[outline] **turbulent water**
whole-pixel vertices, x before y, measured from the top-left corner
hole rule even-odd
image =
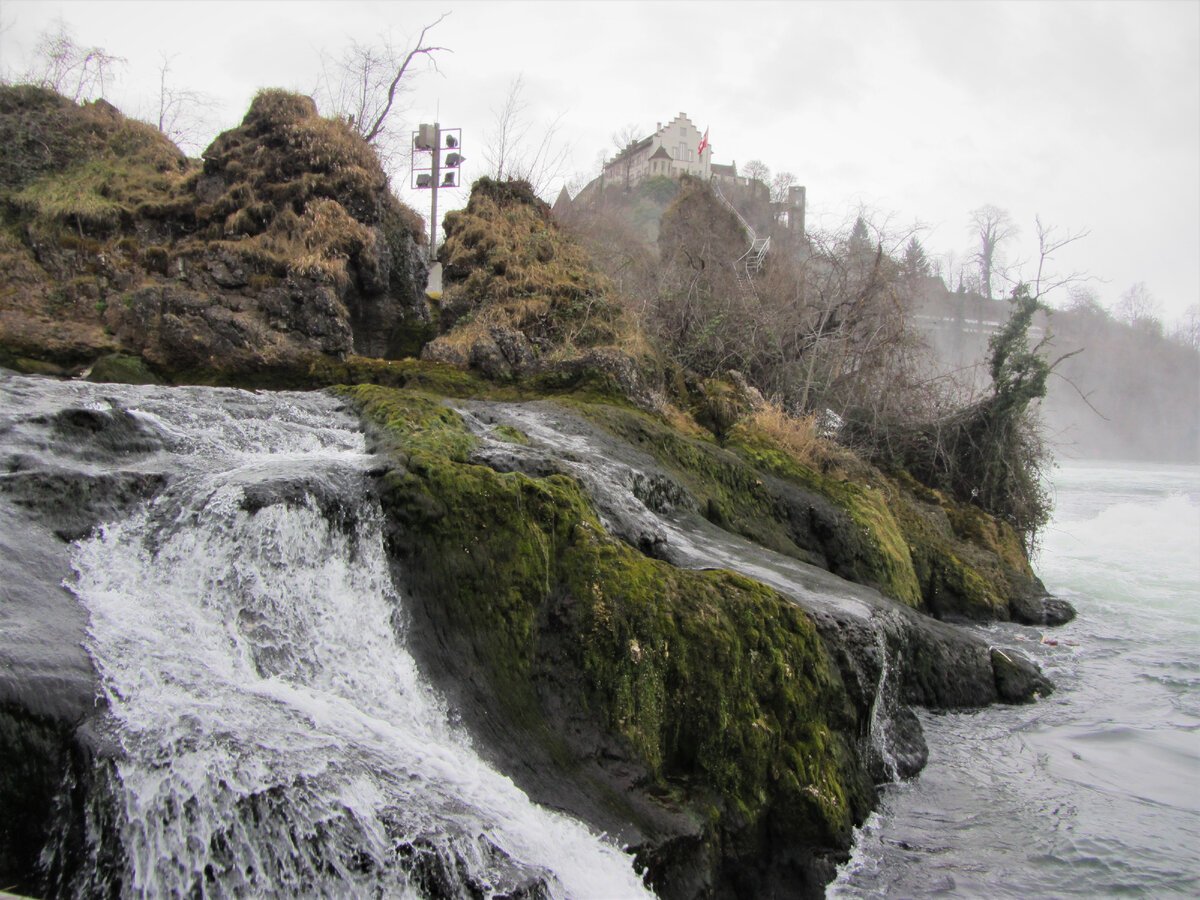
[[[107,524],[74,546],[71,588],[88,613],[88,646],[110,706],[108,722],[120,751],[103,800],[124,852],[123,870],[112,875],[127,896],[421,896],[432,885],[470,896],[612,897],[645,894],[629,856],[576,821],[537,806],[479,757],[406,650],[404,601],[392,588],[383,546],[380,511],[369,490],[371,460],[354,423],[329,396],[180,389],[138,389],[9,379],[3,400],[15,419],[43,420],[59,409],[126,410],[162,448],[142,455],[136,465],[166,474],[168,487],[128,516]]]
[[[1051,631],[998,625],[988,630],[1009,640],[1022,638],[1059,687],[1053,696],[1031,707],[988,709],[966,714],[922,715],[931,751],[928,768],[915,780],[886,788],[883,805],[860,832],[855,854],[828,893],[835,897],[927,896],[1014,897],[1142,895],[1200,896],[1200,467],[1070,464],[1058,469],[1056,515],[1046,534],[1037,567],[1051,590],[1070,600],[1080,612],[1073,624]]]

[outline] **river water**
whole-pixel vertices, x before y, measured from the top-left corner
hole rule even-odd
[[[917,779],[886,788],[881,808],[862,828],[854,856],[827,894],[832,897],[917,897],[1200,896],[1200,467],[1069,463],[1056,470],[1056,512],[1035,565],[1050,590],[1072,601],[1079,613],[1074,623],[1051,631],[1007,625],[988,628],[1000,644],[1020,640],[1058,685],[1055,695],[1033,706],[944,715],[921,714],[931,752],[928,767]]]

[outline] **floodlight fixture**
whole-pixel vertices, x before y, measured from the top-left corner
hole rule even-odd
[[[437,131],[436,124],[423,123],[419,125],[414,142],[415,149],[422,151],[429,151],[434,149],[437,144]]]

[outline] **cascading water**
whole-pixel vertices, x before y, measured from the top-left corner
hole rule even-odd
[[[629,856],[573,819],[539,807],[480,758],[408,653],[405,604],[394,590],[381,510],[372,490],[379,462],[364,452],[364,437],[331,396],[86,385],[0,376],[0,523],[0,571],[41,579],[0,610],[0,631],[55,635],[24,655],[0,647],[17,665],[47,674],[24,693],[30,709],[58,708],[76,742],[58,803],[61,825],[43,854],[41,871],[54,895],[569,897],[646,895]],[[481,440],[473,462],[539,476],[563,472],[579,480],[612,533],[675,566],[740,570],[791,597],[809,614],[843,680],[856,723],[856,751],[879,781],[914,775],[925,763],[925,742],[909,703],[956,706],[987,702],[996,689],[988,642],[900,607],[875,592],[724,531],[698,515],[695,499],[648,455],[553,404],[459,404]],[[43,685],[75,684],[72,704],[53,706]],[[68,595],[43,571],[67,573],[62,540],[73,540]],[[78,610],[86,609],[88,658],[66,652],[84,634]],[[527,446],[502,441],[501,422],[527,433]],[[107,704],[92,713],[93,675]],[[27,574],[18,566],[27,558],[47,562]]]
[[[879,657],[879,677],[871,707],[870,720],[870,737],[873,748],[878,757],[883,770],[881,780],[896,782],[901,779],[901,768],[894,752],[894,738],[892,731],[891,707],[895,705],[896,679],[892,677],[890,657],[885,634],[881,631],[876,634]]]
[[[96,872],[74,877],[77,890],[138,896],[636,896],[646,894],[628,856],[578,822],[537,806],[477,755],[404,646],[404,605],[392,587],[363,439],[332,398],[320,395],[254,395],[230,391],[138,389],[65,385],[57,402],[105,413],[122,409],[166,447],[137,464],[168,473],[168,486],[126,518],[110,522],[75,546],[70,586],[89,613],[88,649],[97,667],[118,752],[95,777],[119,836],[121,868],[98,885]],[[44,860],[52,872],[69,865],[52,847]]]

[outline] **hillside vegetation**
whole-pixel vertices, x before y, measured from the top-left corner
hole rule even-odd
[[[593,257],[523,182],[478,181],[466,208],[445,218],[444,293],[428,299],[420,220],[394,198],[372,149],[342,122],[321,117],[311,99],[272,89],[258,94],[241,124],[219,136],[198,161],[187,160],[159,134],[101,102],[79,106],[44,90],[1,87],[0,104],[0,364],[20,371],[108,380],[315,388],[335,386],[369,428],[395,581],[412,597],[417,622],[436,649],[425,661],[447,694],[475,700],[477,734],[522,751],[508,763],[531,782],[550,769],[571,783],[571,792],[550,797],[600,826],[636,825],[651,883],[671,896],[748,896],[780,889],[818,897],[875,798],[871,722],[889,653],[903,660],[905,700],[945,708],[1030,700],[1050,687],[1026,665],[931,618],[1060,623],[1071,610],[1047,596],[1026,559],[1028,522],[990,514],[960,483],[894,454],[867,459],[835,441],[836,428],[814,414],[828,402],[866,411],[849,425],[887,420],[912,394],[904,366],[906,342],[889,311],[901,298],[891,263],[861,240],[802,261],[780,259],[756,298],[739,290],[726,262],[746,238],[739,222],[698,181],[669,196],[654,252],[639,238],[656,291],[602,270],[616,257]],[[551,471],[503,471],[474,455],[480,441],[451,400],[540,401],[650,458],[684,503],[717,527],[865,586],[894,634],[816,614],[776,591],[733,572],[684,570],[607,531],[580,481]],[[995,394],[1002,415],[1021,414],[1032,393],[1019,378]],[[1019,319],[1001,356],[1030,364]],[[903,725],[923,752],[919,724],[909,711]],[[518,444],[531,439],[512,426],[500,433]]]

